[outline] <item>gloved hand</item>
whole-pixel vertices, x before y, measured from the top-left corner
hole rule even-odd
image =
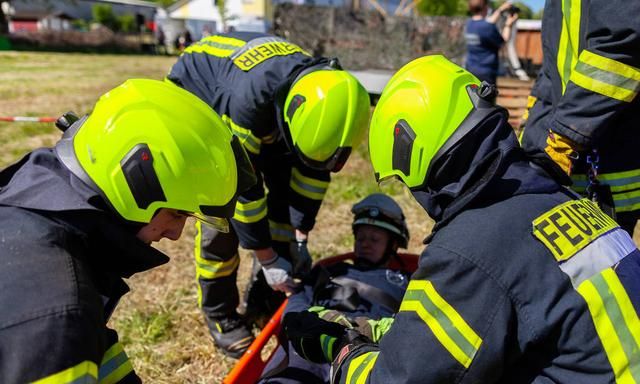
[[[578,145],[567,138],[549,130],[549,134],[546,141],[547,146],[545,147],[545,151],[550,158],[568,175],[570,176],[572,171],[573,161],[578,159],[580,147]]]
[[[391,327],[394,321],[393,317],[382,318],[378,320],[371,319],[363,316],[353,318],[353,319],[346,316],[342,312],[331,309],[327,309],[321,306],[313,306],[308,309],[308,312],[316,313],[320,319],[340,324],[347,328],[353,329],[375,343],[378,343],[384,334],[386,334]]]
[[[317,313],[318,317],[324,320],[337,323],[347,328],[353,328],[353,325],[350,321],[342,312],[335,310],[331,309],[327,309],[321,306],[312,306],[306,311],[313,313]]]
[[[265,262],[261,262],[262,268],[266,281],[273,290],[280,291],[287,293],[294,293],[297,285],[293,280],[291,276],[291,271],[292,267],[290,262],[283,258],[277,255],[275,255],[272,259]]]
[[[303,240],[298,240],[291,242],[289,247],[290,253],[293,263],[293,276],[302,276],[306,274],[311,270],[312,260],[308,250],[307,243],[307,239]]]
[[[354,329],[364,336],[370,339],[375,343],[378,343],[384,334],[386,334],[393,324],[394,318],[382,318],[378,320],[375,320],[364,317],[357,317],[352,320],[353,326]]]
[[[327,321],[322,319],[315,313],[304,311],[302,312],[291,312],[286,314],[283,320],[283,330],[296,351],[300,356],[307,360],[317,363],[331,363],[344,346],[350,344],[360,344],[370,342],[370,340],[361,335],[356,331],[335,322]]]

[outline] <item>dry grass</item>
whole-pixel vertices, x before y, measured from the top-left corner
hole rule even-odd
[[[154,270],[134,276],[129,282],[132,292],[124,297],[109,324],[118,331],[137,372],[146,382],[163,383],[218,383],[236,362],[215,351],[197,305],[193,256],[193,226],[189,224],[181,240],[177,242],[163,241],[157,246],[171,256],[171,262]],[[176,59],[169,57],[8,52],[0,55],[0,116],[57,116],[70,109],[80,113],[88,113],[99,95],[132,77],[162,78]],[[357,200],[378,189],[363,145],[356,151],[343,171],[334,178],[318,218],[317,225],[311,235],[310,250],[315,257],[324,257],[348,251],[352,248],[350,207]],[[34,148],[53,145],[60,135],[53,124],[25,123],[0,123],[0,166],[6,166]],[[407,214],[412,236],[410,251],[418,252],[422,249],[421,241],[431,229],[432,223],[408,194],[396,186],[389,190],[396,196]],[[249,272],[250,258],[247,252],[242,252],[239,282],[242,290]]]

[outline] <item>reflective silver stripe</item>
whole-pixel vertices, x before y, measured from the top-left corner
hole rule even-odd
[[[264,37],[256,38],[251,40],[243,46],[233,52],[230,57],[232,61],[239,57],[246,52],[253,48],[265,43],[278,42],[288,42],[284,39],[279,37],[271,36]]]
[[[577,253],[571,258],[559,266],[570,278],[575,289],[583,282],[604,270],[614,265],[637,248],[627,232],[619,227],[599,237]]]
[[[622,88],[637,93],[640,88],[640,82],[634,79],[612,72],[606,71],[583,62],[579,61],[574,69],[584,75],[610,85]]]

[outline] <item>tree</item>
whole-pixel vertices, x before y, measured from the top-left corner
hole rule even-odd
[[[533,19],[537,19],[539,20],[543,18],[544,8],[542,8],[535,12],[532,17]]]
[[[519,15],[520,19],[530,19],[534,18],[533,16],[533,12],[529,6],[520,1],[516,1],[512,4],[520,9]],[[493,2],[493,6],[492,7],[493,9],[497,9],[501,4],[505,2],[505,0],[498,0]]]
[[[417,9],[419,13],[424,15],[445,16],[450,16],[458,14],[458,6],[459,0],[420,0],[417,5]]]
[[[215,4],[218,10],[221,19],[223,31],[227,31],[227,23],[229,19],[228,11],[226,5],[226,0],[215,0]]]
[[[112,9],[111,5],[107,4],[95,4],[92,8],[93,21],[102,25],[114,31],[118,31],[119,29],[118,21]]]
[[[137,32],[137,26],[135,17],[131,14],[124,14],[124,15],[117,17],[118,30],[126,33]]]

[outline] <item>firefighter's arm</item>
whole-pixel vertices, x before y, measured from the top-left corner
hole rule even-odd
[[[572,60],[569,47],[578,43],[577,39],[561,36],[558,59],[558,69],[564,82],[563,87],[564,93],[556,108],[550,130],[565,138],[567,143],[572,143],[578,148],[590,149],[596,147],[599,139],[608,133],[618,114],[631,106],[632,101],[637,100],[637,94],[640,89],[640,15],[640,2],[616,0],[593,0],[588,3],[588,18],[581,28],[587,28],[585,48]],[[578,30],[580,19],[579,14],[575,17],[570,17],[568,28]]]
[[[311,169],[302,165],[297,165],[292,167],[291,176],[289,183],[290,191],[290,217],[292,226],[296,229],[303,233],[308,233],[314,227],[316,218],[322,202],[330,183],[330,173],[327,171],[320,171]]]
[[[372,383],[406,382],[445,383],[492,382],[502,375],[508,332],[508,326],[512,312],[507,296],[496,282],[478,266],[455,254],[431,245],[428,252],[421,259],[421,268],[414,274],[397,315],[390,329],[382,338],[379,344],[365,343],[346,345],[337,352],[333,365],[333,383],[365,382]]]
[[[267,216],[267,199],[259,166],[254,156],[250,154],[250,158],[256,172],[257,182],[254,186],[240,195],[236,204],[235,213],[231,221],[231,223],[238,236],[240,244],[243,248],[253,250],[265,249],[271,247],[271,238]]]

